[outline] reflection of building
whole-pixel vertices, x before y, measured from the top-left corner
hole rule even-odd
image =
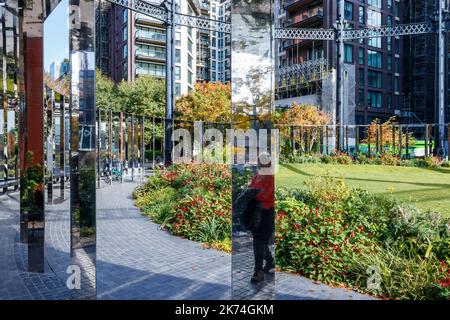
[[[123,79],[130,81],[141,75],[148,75],[163,79],[165,78],[165,68],[166,52],[165,48],[166,34],[165,28],[162,22],[119,6],[106,4],[102,13],[97,15],[97,30],[105,32],[108,36],[98,34],[97,47],[101,49],[98,54],[97,65],[100,63],[101,70],[117,82]],[[176,75],[176,96],[184,94],[193,89],[196,79],[197,49],[197,30],[194,28],[177,26],[176,31],[175,47],[176,53],[175,71]],[[198,2],[193,0],[179,0],[180,12],[189,15],[199,15]],[[152,4],[158,1],[151,0]]]
[[[68,59],[64,59],[61,63],[59,71],[58,78],[60,78],[64,76],[69,74],[70,68],[70,61]]]
[[[49,68],[49,74],[51,79],[54,80],[58,78],[60,73],[60,63],[58,62],[52,62]]]
[[[386,119],[393,115],[398,114],[402,104],[402,63],[403,53],[402,40],[398,37],[386,37],[357,40],[345,43],[344,55],[348,70],[354,70],[354,101],[349,97],[348,102],[349,114],[355,113],[354,119],[348,120],[359,124],[371,122],[375,118]],[[338,16],[338,0],[277,0],[277,24],[282,27],[293,28],[333,28]],[[351,27],[360,28],[383,25],[394,25],[402,23],[402,17],[403,3],[393,0],[384,1],[378,0],[350,0],[345,2],[345,18]],[[318,59],[324,58],[329,67],[336,68],[337,64],[337,46],[335,41],[283,40],[278,42],[277,63],[279,68],[290,66],[300,66]],[[301,73],[298,78],[278,82],[277,95],[278,105],[289,105],[292,101],[317,103],[329,108],[322,103],[322,88],[326,87],[329,91],[337,88],[324,83],[319,77],[314,77],[306,82],[301,80]],[[349,87],[353,89],[353,83],[348,83]],[[327,92],[327,97],[332,94]],[[326,101],[335,101],[331,99]]]
[[[229,34],[224,33],[198,29],[197,38],[197,81],[228,82],[231,78],[230,70],[231,48],[231,38]],[[199,4],[201,16],[210,19],[222,21],[229,21],[230,18],[231,4],[230,0],[201,0]]]

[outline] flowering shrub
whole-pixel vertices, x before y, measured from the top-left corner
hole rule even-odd
[[[230,252],[231,245],[230,241],[231,229],[231,173],[227,165],[213,164],[184,164],[182,165],[174,165],[158,172],[154,176],[150,177],[145,185],[136,189],[134,193],[136,204],[144,213],[167,229],[173,234],[193,240],[203,242]]]
[[[450,220],[435,212],[423,212],[408,204],[399,203],[391,197],[371,194],[364,190],[356,188],[351,189],[346,186],[343,179],[336,179],[326,175],[322,177],[312,177],[301,189],[278,189],[276,195],[276,224],[275,241],[277,266],[284,270],[299,273],[311,279],[335,285],[343,285],[359,291],[371,293],[388,298],[417,299],[450,299],[449,265],[450,255]],[[136,203],[144,213],[175,235],[202,242],[224,251],[231,252],[231,188],[237,190],[249,181],[246,175],[238,175],[241,179],[231,179],[231,171],[227,165],[200,164],[172,165],[150,177],[145,185],[136,189],[134,193]],[[375,268],[380,271],[381,287],[375,291],[367,287],[368,268]]]
[[[443,260],[441,260],[441,265],[437,267],[438,271],[438,278],[436,281],[436,289],[438,297],[446,300],[450,299],[450,266]]]
[[[345,222],[344,212],[322,207],[318,208],[312,208],[291,196],[277,202],[277,215],[275,240],[276,250],[276,262],[281,268],[297,272],[312,279],[329,283],[343,283],[350,286],[349,273],[354,260],[360,252],[370,250],[374,244],[366,230],[360,225],[350,225]]]

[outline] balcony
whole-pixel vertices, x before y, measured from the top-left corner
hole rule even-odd
[[[285,40],[283,44],[283,49],[285,50],[292,47],[297,47],[300,49],[310,47],[314,42],[315,41],[321,41],[319,40],[313,40],[305,39],[307,40],[295,39],[291,39],[289,40]]]
[[[136,38],[138,41],[142,41],[155,43],[164,44],[166,43],[166,35],[164,34],[155,33],[142,31],[143,30],[138,30],[136,33]]]
[[[140,13],[136,13],[135,18],[136,23],[141,24],[159,26],[159,27],[163,26],[163,22],[159,20],[148,16]]]
[[[158,72],[143,69],[138,67],[137,69],[136,67],[136,75],[145,75],[154,77],[159,78],[165,78],[165,70]]]
[[[300,12],[290,18],[286,20],[285,25],[287,27],[294,27],[303,28],[317,26],[321,26],[323,23],[323,7],[317,7],[311,9]]]
[[[164,52],[153,51],[149,50],[137,49],[136,52],[136,57],[139,59],[144,60],[148,60],[165,61],[166,57],[166,53]]]
[[[309,5],[316,3],[323,3],[323,1],[315,0],[285,0],[283,3],[283,8],[288,12],[292,12]]]

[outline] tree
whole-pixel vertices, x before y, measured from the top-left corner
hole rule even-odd
[[[96,70],[96,103],[97,107],[103,110],[122,111],[121,99],[118,93],[117,87],[115,83],[110,79],[106,76],[102,74],[100,70]]]
[[[194,121],[217,122],[229,123],[231,120],[231,84],[213,83],[197,83],[195,86],[195,90],[190,92],[176,101],[176,117],[186,120]]]
[[[294,102],[291,108],[275,115],[276,121],[279,125],[281,136],[286,139],[290,139],[291,135],[291,127],[296,127],[296,131],[302,126],[306,127],[300,132],[295,132],[294,137],[295,141],[300,145],[302,152],[310,152],[317,147],[317,143],[320,137],[320,131],[322,127],[331,123],[331,115],[323,111],[319,110],[319,108],[313,105],[300,105]]]
[[[379,119],[375,119],[365,130],[365,139],[361,142],[368,144],[376,144],[378,138],[378,142],[381,148],[386,147],[399,147],[400,137],[400,128],[395,116],[390,118],[386,122],[382,123]],[[413,132],[402,132],[402,145],[405,146],[408,138],[408,146],[413,146],[416,142],[414,137]]]
[[[122,107],[122,111],[138,115],[161,117],[165,117],[165,86],[164,82],[153,77],[140,75],[135,81],[128,82],[123,80],[119,85],[118,89]]]

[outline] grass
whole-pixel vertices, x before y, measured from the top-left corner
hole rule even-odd
[[[343,177],[347,185],[353,187],[360,187],[372,193],[392,195],[401,200],[411,202],[416,206],[424,210],[432,209],[440,212],[450,217],[450,169],[445,168],[441,169],[406,167],[399,167],[375,165],[347,165],[325,164],[286,164],[280,166],[276,176],[276,181],[277,187],[302,187],[305,180],[318,175],[328,174],[334,177]]]

